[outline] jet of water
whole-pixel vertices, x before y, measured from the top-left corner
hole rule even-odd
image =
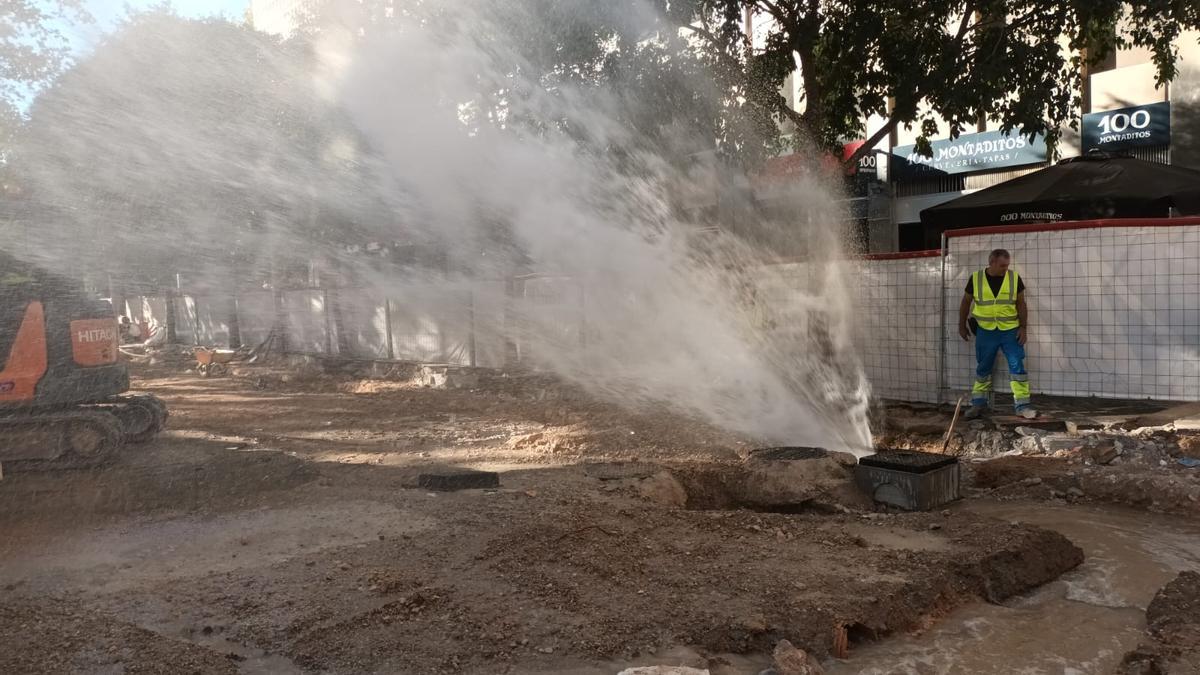
[[[662,402],[725,428],[781,444],[818,446],[864,454],[872,444],[866,416],[869,387],[854,355],[850,334],[853,311],[843,278],[852,266],[827,262],[844,258],[831,226],[839,216],[834,194],[813,177],[791,187],[783,201],[798,217],[756,223],[775,240],[801,241],[807,264],[773,265],[774,253],[733,232],[705,232],[672,206],[673,188],[692,180],[667,158],[640,145],[638,137],[620,122],[621,99],[615,91],[558,89],[552,94],[508,68],[520,59],[517,46],[498,43],[488,20],[462,3],[456,32],[448,38],[411,25],[376,39],[357,40],[331,28],[323,37],[323,90],[347,110],[387,162],[395,178],[421,207],[401,220],[437,234],[471,275],[504,274],[517,268],[517,261],[487,255],[485,226],[499,220],[535,270],[561,279],[557,292],[575,303],[584,327],[564,340],[561,313],[528,303],[516,305],[523,343],[543,366],[601,396],[630,405]],[[508,118],[570,120],[571,134],[548,126],[535,134],[510,124],[468,124],[460,113],[474,102],[481,83],[505,83]]]

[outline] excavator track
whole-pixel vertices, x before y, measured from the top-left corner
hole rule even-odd
[[[164,429],[168,413],[166,405],[157,397],[147,394],[114,397],[102,403],[91,406],[89,408],[109,411],[120,420],[125,436],[125,442],[137,444],[148,442]]]
[[[110,460],[124,444],[150,442],[164,427],[167,416],[166,405],[150,395],[121,395],[130,389],[128,366],[119,359],[120,326],[112,304],[83,289],[76,279],[57,275],[0,251],[0,270],[5,280],[0,306],[0,402],[0,461],[11,466],[50,469],[97,466]]]
[[[28,470],[87,468],[101,465],[111,460],[124,444],[125,434],[121,420],[113,413],[103,409],[76,408],[71,410],[52,412],[37,412],[0,416],[0,460],[4,461],[5,469]]]

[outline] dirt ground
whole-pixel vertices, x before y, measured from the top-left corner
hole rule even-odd
[[[1154,512],[1190,516],[1200,515],[1200,404],[1173,405],[1148,401],[1114,402],[1092,399],[1050,399],[1038,428],[1022,426],[1026,421],[999,417],[959,424],[947,450],[965,460],[964,470],[973,496],[1006,499],[1116,504]],[[941,452],[953,408],[895,404],[888,409],[887,425],[876,439],[881,446]]]
[[[161,368],[137,378],[137,387],[164,397],[172,412],[168,431],[151,444],[127,448],[113,465],[85,472],[9,472],[0,484],[0,672],[181,672],[614,673],[629,665],[688,665],[722,673],[756,673],[769,665],[772,647],[785,638],[819,659],[829,659],[839,633],[855,644],[922,628],[966,601],[1004,599],[1044,583],[1081,563],[1083,553],[1058,533],[988,518],[957,507],[927,514],[891,514],[845,508],[775,512],[709,509],[712,499],[696,500],[696,476],[735,470],[757,444],[657,410],[633,415],[542,378],[489,376],[472,389],[438,390],[396,382],[288,375],[263,369],[208,380]],[[448,466],[502,471],[498,489],[433,492],[417,487],[419,474]]]
[[[1200,572],[1183,572],[1159,591],[1147,608],[1148,641],[1126,655],[1119,671],[1120,675],[1181,675],[1200,672]]]

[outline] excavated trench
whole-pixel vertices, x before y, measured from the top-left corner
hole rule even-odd
[[[700,511],[723,510],[746,510],[766,513],[830,515],[873,508],[870,500],[853,486],[853,457],[812,447],[776,447],[753,451],[741,464],[700,465],[671,469],[671,475],[678,481],[686,495],[686,508]]]

